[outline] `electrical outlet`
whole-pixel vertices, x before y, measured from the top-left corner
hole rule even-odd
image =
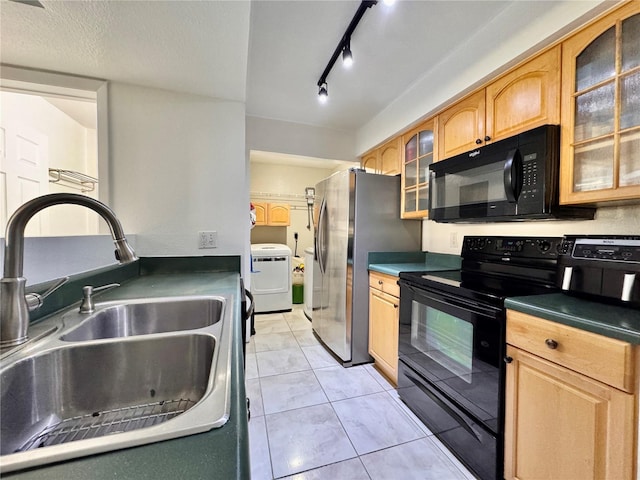
[[[199,249],[217,248],[217,231],[200,231],[199,234]]]
[[[450,247],[453,248],[458,248],[458,233],[456,232],[451,232],[450,235]]]

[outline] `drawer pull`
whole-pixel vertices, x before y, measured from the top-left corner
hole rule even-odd
[[[548,348],[553,349],[557,349],[558,345],[558,342],[550,338],[545,340],[545,344],[546,344]]]
[[[398,308],[398,304],[393,304],[394,308]]]
[[[383,285],[384,282],[382,280],[378,280],[378,284],[381,285]]]

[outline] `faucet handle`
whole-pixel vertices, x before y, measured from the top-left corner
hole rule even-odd
[[[39,309],[43,304],[45,298],[46,298],[63,285],[69,280],[68,275],[59,279],[47,290],[43,294],[33,293],[29,293],[25,295],[25,299],[27,304],[28,311],[33,311]]]
[[[83,287],[83,299],[82,299],[79,311],[81,313],[93,313],[95,310],[95,305],[93,299],[93,293],[120,286],[120,283],[113,283],[98,287],[94,287],[89,285]]]

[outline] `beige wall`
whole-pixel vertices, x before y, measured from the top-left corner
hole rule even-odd
[[[269,163],[250,162],[250,191],[252,200],[277,203],[289,203],[291,207],[291,223],[289,227],[278,227],[256,226],[251,231],[251,243],[283,243],[289,246],[293,253],[295,249],[294,232],[299,233],[297,255],[303,257],[305,248],[313,246],[313,227],[311,223],[311,230],[307,230],[308,216],[305,198],[295,198],[290,195],[304,195],[306,187],[314,187],[319,182],[333,173],[334,169],[275,164]],[[252,194],[257,193],[268,193],[282,196],[270,196],[257,197]]]
[[[640,204],[620,207],[602,207],[597,210],[595,219],[587,221],[545,221],[475,224],[441,224],[428,220],[423,221],[423,250],[433,252],[459,254],[462,240],[465,235],[497,235],[532,236],[562,236],[566,234],[640,234]],[[456,238],[455,245],[452,237]]]

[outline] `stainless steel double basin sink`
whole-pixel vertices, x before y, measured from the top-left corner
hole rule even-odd
[[[232,323],[230,298],[223,296],[190,296],[116,301],[96,304],[95,313],[86,314],[70,311],[45,320],[55,325],[55,332],[17,351],[4,356],[0,362],[0,471],[5,472],[202,432],[222,426],[229,418]]]

